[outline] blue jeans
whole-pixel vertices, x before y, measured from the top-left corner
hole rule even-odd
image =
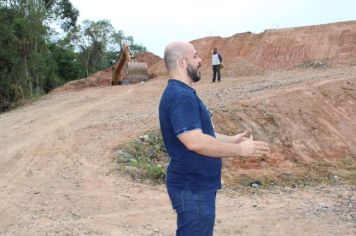
[[[177,225],[176,236],[212,236],[214,228],[215,214],[216,190],[200,192],[194,192],[187,190],[180,189],[171,187],[167,187],[168,192],[172,205],[175,210],[177,214]]]

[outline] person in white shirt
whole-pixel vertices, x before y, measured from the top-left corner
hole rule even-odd
[[[221,55],[217,52],[217,48],[214,48],[213,51],[212,57],[212,61],[213,77],[212,82],[213,84],[216,80],[217,77],[219,83],[221,80],[221,75],[220,71],[221,67],[222,59]]]

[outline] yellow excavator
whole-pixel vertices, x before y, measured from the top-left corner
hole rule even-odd
[[[136,83],[147,81],[149,77],[148,75],[148,71],[147,64],[145,63],[136,62],[136,61],[134,57],[130,52],[129,47],[126,43],[123,47],[123,49],[119,55],[117,61],[113,67],[112,81],[112,85],[118,85]]]

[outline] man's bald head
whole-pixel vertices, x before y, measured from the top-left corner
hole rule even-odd
[[[177,60],[180,58],[185,57],[188,55],[189,49],[193,48],[192,44],[191,44],[188,42],[172,42],[166,46],[164,54],[164,59],[166,67],[168,71],[169,72],[175,69],[177,65]]]

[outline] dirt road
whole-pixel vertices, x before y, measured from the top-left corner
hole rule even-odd
[[[158,127],[157,108],[161,93],[166,83],[166,80],[153,80],[148,83],[116,87],[90,88],[77,91],[67,91],[50,94],[31,104],[0,115],[0,235],[174,235],[175,217],[163,186],[150,186],[136,183],[114,172],[115,149],[118,145],[142,134],[147,130]],[[298,189],[274,188],[267,190],[241,192],[224,189],[218,194],[216,230],[214,235],[356,235],[355,187],[340,185]],[[336,80],[356,80],[356,67],[336,69],[306,71],[274,72],[256,77],[226,78],[220,83],[210,84],[208,79],[197,84],[196,88],[201,97],[213,108],[228,107],[233,101],[264,96],[274,96],[286,88],[302,89],[318,82],[332,83]]]

